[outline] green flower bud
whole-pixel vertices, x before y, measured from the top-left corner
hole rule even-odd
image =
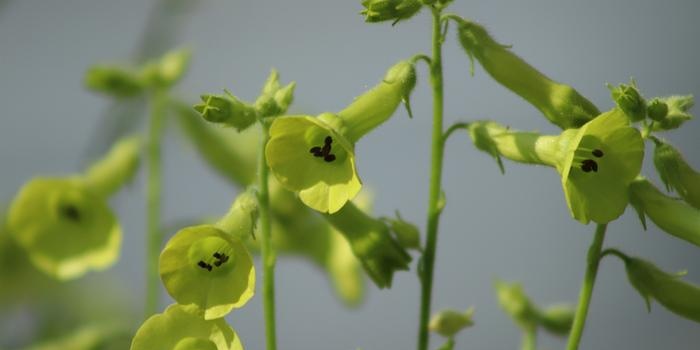
[[[521,285],[517,283],[510,284],[500,281],[496,281],[495,286],[499,303],[503,310],[522,328],[528,328],[537,323],[537,313],[535,308],[529,299],[525,294]]]
[[[277,71],[273,69],[264,85],[262,90],[254,105],[259,115],[263,117],[268,117],[280,115],[285,113],[293,101],[293,96],[296,83],[292,82],[282,88],[279,82],[279,75]]]
[[[349,242],[354,254],[361,262],[366,272],[379,288],[391,287],[394,272],[398,270],[408,270],[411,257],[405,251],[398,242],[393,239],[386,224],[378,219],[372,218],[352,203],[348,203],[334,215],[323,215]]]
[[[237,237],[211,225],[201,225],[186,228],[181,230],[171,238],[160,255],[159,268],[161,278],[166,289],[173,299],[182,305],[193,304],[203,311],[203,316],[206,321],[226,316],[234,308],[240,308],[254,295],[255,271],[252,259],[242,242]]]
[[[205,320],[195,305],[181,305],[173,304],[166,309],[164,313],[152,316],[144,322],[135,335],[131,344],[130,350],[244,350],[240,339],[232,328],[221,318],[210,320]]]
[[[537,312],[537,320],[538,324],[553,334],[558,335],[567,335],[572,327],[575,314],[575,309],[569,305],[556,305]]]
[[[122,98],[135,96],[141,94],[144,90],[145,83],[138,74],[130,70],[118,66],[102,65],[97,65],[88,69],[84,78],[84,84],[88,89],[114,97]]]
[[[387,21],[393,21],[392,25],[398,23],[399,21],[408,19],[418,13],[422,7],[422,3],[417,0],[363,0],[361,5],[365,8],[359,13],[365,17],[365,21],[371,23]]]
[[[640,294],[644,300],[649,311],[651,307],[651,299],[655,299],[660,304],[670,311],[678,315],[696,322],[700,322],[700,287],[690,283],[682,281],[681,277],[685,275],[685,271],[671,274],[663,271],[652,263],[635,257],[627,256],[617,250],[614,253],[624,261],[628,277],[631,284]]]
[[[644,149],[642,138],[637,130],[629,126],[629,122],[623,112],[618,109],[614,109],[599,116],[578,129],[569,129],[556,136],[544,136],[531,132],[518,132],[493,122],[477,122],[469,124],[470,135],[477,135],[475,142],[477,147],[495,156],[501,156],[518,162],[547,165],[556,168],[560,175],[567,204],[573,217],[580,222],[586,224],[591,220],[598,223],[607,223],[617,218],[623,213],[628,202],[627,187],[640,172]]]
[[[394,114],[400,103],[409,99],[416,82],[416,74],[414,64],[409,61],[400,61],[388,70],[382,82],[355,99],[350,105],[337,114],[342,120],[342,133],[353,143],[357,142],[360,138],[383,123]]]
[[[689,205],[682,201],[667,196],[657,189],[653,184],[643,177],[640,177],[630,184],[629,189],[630,202],[636,210],[645,228],[646,224],[645,217],[647,216],[660,228],[667,233],[696,245],[700,247],[700,210]]]
[[[25,184],[14,199],[9,210],[7,228],[17,242],[28,254],[31,262],[40,270],[55,278],[62,280],[74,279],[83,275],[89,270],[102,270],[112,265],[118,258],[121,242],[121,229],[107,203],[106,199],[134,175],[138,162],[140,143],[137,138],[127,138],[116,143],[107,155],[88,169],[87,174],[62,178],[37,177]]]
[[[417,226],[404,220],[403,219],[398,211],[396,213],[396,219],[387,218],[386,220],[389,224],[391,229],[400,245],[407,249],[414,249],[419,250],[421,249],[420,238],[420,232]]]
[[[653,131],[661,131],[675,129],[681,126],[685,122],[693,118],[693,116],[687,112],[694,106],[694,99],[692,95],[685,96],[672,96],[659,99],[664,102],[665,102],[668,108],[668,112],[663,120],[659,122],[655,122],[653,126]]]
[[[287,116],[276,118],[270,128],[270,139],[265,148],[267,162],[278,181],[288,190],[298,192],[301,200],[311,208],[324,213],[334,213],[357,194],[361,187],[361,182],[355,168],[354,145],[359,138],[385,121],[392,115],[402,100],[406,98],[415,84],[415,73],[413,65],[407,61],[402,61],[392,67],[387,73],[383,82],[359,97],[351,104],[336,115],[329,113],[324,113],[315,118],[308,116]]]
[[[523,98],[543,113],[548,120],[563,129],[579,127],[600,114],[599,110],[588,100],[571,87],[551,80],[512,52],[511,50],[495,41],[483,27],[476,23],[463,19],[459,25],[459,39],[470,58],[476,58],[493,79],[516,94]]]
[[[198,114],[188,106],[179,106],[179,124],[187,138],[199,152],[198,153],[215,171],[234,184],[244,187],[251,184],[255,181],[257,156],[255,147],[258,143],[259,128],[252,127],[239,133],[223,128],[215,128],[203,122]]]
[[[474,313],[474,308],[472,307],[463,312],[452,310],[443,310],[435,314],[431,319],[429,323],[428,328],[430,331],[435,332],[445,337],[451,338],[458,334],[462,329],[473,326],[474,324],[472,317]]]
[[[233,127],[239,131],[244,130],[253,124],[257,119],[258,114],[255,107],[240,100],[226,90],[224,95],[208,95],[206,94],[201,96],[202,103],[194,106],[194,109],[206,120],[213,123],[218,123]]]
[[[648,103],[647,110],[647,114],[650,119],[654,121],[662,122],[666,117],[668,113],[668,105],[662,100],[658,98],[654,98]]]
[[[191,51],[187,49],[181,49],[173,51],[167,53],[161,57],[144,65],[141,72],[143,79],[149,86],[156,87],[168,87],[173,85],[179,81],[187,70],[191,56]]]
[[[688,164],[679,151],[669,144],[661,140],[654,138],[655,143],[654,162],[657,171],[666,187],[667,191],[675,191],[688,203],[696,208],[700,209],[700,174],[696,171]]]
[[[645,100],[639,91],[634,80],[633,80],[628,84],[621,84],[616,87],[609,85],[608,86],[611,92],[611,97],[622,111],[629,117],[632,122],[637,122],[643,120],[647,114],[647,105]]]

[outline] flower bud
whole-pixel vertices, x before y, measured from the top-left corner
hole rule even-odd
[[[374,218],[365,213],[351,202],[349,202],[333,215],[323,215],[348,241],[355,255],[361,262],[366,272],[379,288],[390,288],[394,272],[398,270],[408,270],[411,257],[392,237],[387,226],[380,220]]]
[[[572,326],[575,315],[575,309],[569,305],[555,305],[548,308],[537,313],[538,324],[550,332],[557,335],[564,335],[568,334]]]
[[[224,95],[210,95],[206,94],[201,96],[202,103],[194,106],[194,109],[201,114],[204,119],[213,123],[219,123],[236,128],[239,131],[244,130],[257,121],[257,110],[251,105],[240,100],[226,90]]]
[[[668,111],[664,119],[659,122],[654,123],[653,130],[658,131],[669,130],[678,128],[685,122],[693,118],[693,116],[687,112],[694,106],[694,99],[692,95],[688,95],[686,96],[672,96],[659,99],[667,104]]]
[[[435,332],[445,337],[450,338],[456,335],[465,328],[473,326],[474,324],[472,317],[474,313],[474,308],[472,307],[463,312],[452,310],[443,310],[433,315],[429,323],[428,328],[430,331]]]
[[[651,307],[651,299],[653,299],[670,311],[678,315],[696,322],[700,322],[700,289],[697,285],[682,281],[681,277],[685,275],[685,271],[671,274],[660,269],[650,262],[634,257],[627,256],[616,250],[616,255],[624,261],[628,277],[631,284],[640,294],[644,300],[649,311]]]
[[[689,204],[700,210],[700,174],[691,167],[685,160],[680,152],[668,143],[654,138],[655,143],[654,162],[655,166],[660,177],[666,187],[667,191],[675,191]]]
[[[636,210],[643,225],[646,229],[646,222],[645,217],[647,216],[660,228],[667,233],[696,245],[700,247],[700,210],[689,205],[682,201],[667,196],[660,192],[653,184],[643,177],[639,177],[629,185],[629,197],[630,203]]]
[[[195,305],[185,305],[172,304],[161,314],[153,315],[144,322],[135,334],[131,344],[130,350],[244,350],[240,339],[232,328],[226,323],[225,319],[221,318],[210,320],[205,320]]]
[[[272,69],[254,105],[259,115],[263,117],[268,117],[280,115],[286,113],[293,100],[293,96],[296,83],[292,82],[282,88],[279,82],[279,73],[274,69]]]
[[[543,113],[548,120],[563,129],[579,127],[600,114],[599,110],[588,100],[571,87],[551,80],[512,52],[511,50],[495,41],[483,27],[476,23],[462,19],[459,25],[459,39],[462,46],[470,58],[476,58],[492,78],[502,85],[523,98]]]
[[[647,114],[650,119],[654,121],[662,122],[666,117],[668,113],[668,105],[662,100],[658,98],[654,98],[648,103],[647,110]]]
[[[417,0],[363,0],[362,3],[364,9],[359,13],[365,17],[365,21],[373,23],[376,22],[393,21],[392,25],[402,20],[405,20],[410,18],[419,12],[423,5]]]
[[[621,84],[616,87],[609,85],[608,86],[611,92],[611,97],[620,109],[629,117],[632,122],[637,122],[643,120],[647,114],[647,107],[645,99],[641,95],[633,79],[629,84]]]
[[[525,294],[521,285],[517,283],[510,284],[500,281],[496,281],[495,286],[499,303],[503,310],[521,327],[528,328],[535,324],[537,320],[536,310],[529,299]]]
[[[88,89],[114,97],[121,98],[136,96],[144,91],[144,83],[139,75],[134,72],[118,66],[97,65],[88,69],[84,78],[84,84]]]
[[[167,53],[161,57],[145,64],[142,69],[141,74],[149,86],[156,87],[168,87],[173,85],[179,81],[187,70],[191,56],[191,50],[183,49],[172,51]]]

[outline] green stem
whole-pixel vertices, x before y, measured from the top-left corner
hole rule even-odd
[[[275,260],[275,254],[273,250],[271,239],[269,193],[268,181],[269,179],[269,169],[267,165],[265,154],[265,147],[269,139],[269,126],[262,120],[262,134],[258,154],[258,188],[259,212],[261,239],[261,251],[263,267],[263,301],[265,324],[267,350],[276,350],[277,346],[276,341],[275,302],[275,282],[274,278]]]
[[[531,326],[524,330],[523,334],[521,350],[537,350],[537,330],[536,326]]]
[[[147,235],[146,250],[147,258],[146,297],[145,312],[147,317],[157,312],[159,307],[160,283],[158,269],[158,262],[162,241],[162,234],[160,228],[161,200],[161,143],[163,127],[163,120],[167,101],[166,92],[160,89],[153,91],[151,98],[150,120],[148,134],[147,157],[148,168],[147,183]]]
[[[448,138],[456,131],[460,129],[468,130],[469,126],[469,122],[459,122],[450,126],[445,132],[442,138],[443,138],[443,144],[447,142]]]
[[[591,298],[596,278],[601,255],[602,248],[606,230],[608,224],[598,224],[596,228],[594,239],[588,251],[587,258],[587,267],[581,289],[575,317],[568,341],[567,350],[576,350],[578,348],[585,324]]]
[[[433,122],[431,156],[431,169],[427,221],[427,234],[424,252],[422,256],[421,293],[418,346],[418,350],[427,350],[429,342],[428,321],[431,309],[432,283],[440,212],[439,201],[441,190],[441,178],[444,148],[443,137],[443,99],[442,44],[440,10],[433,7],[432,57],[430,69],[431,83],[433,90]]]

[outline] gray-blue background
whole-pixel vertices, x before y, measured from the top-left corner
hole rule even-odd
[[[459,349],[513,349],[519,346],[519,332],[497,306],[492,287],[494,278],[523,281],[527,292],[540,304],[576,300],[593,225],[583,226],[570,219],[555,171],[506,163],[506,176],[501,176],[493,160],[474,149],[463,134],[450,140],[445,158],[444,185],[448,201],[442,220],[434,287],[434,309],[476,307],[476,326],[457,337]],[[426,12],[398,26],[362,23],[359,1],[300,0],[296,1],[199,1],[196,10],[181,29],[177,42],[194,48],[193,66],[179,90],[192,101],[199,93],[227,87],[243,98],[254,99],[271,66],[280,69],[283,81],[297,81],[296,108],[311,113],[337,111],[378,80],[393,62],[430,49],[429,17]],[[78,170],[107,100],[83,90],[81,75],[94,62],[127,60],[140,37],[153,1],[127,0],[0,0],[0,201],[8,202],[25,180],[39,173],[64,174]],[[700,3],[692,0],[653,1],[457,0],[451,10],[485,24],[500,42],[514,44],[514,51],[555,79],[572,84],[604,110],[612,106],[604,82],[619,83],[635,77],[645,95],[700,94],[700,27],[696,24]],[[420,288],[414,272],[396,274],[392,290],[380,291],[370,285],[366,302],[360,309],[347,311],[336,302],[322,274],[302,260],[281,259],[276,273],[280,349],[409,349],[414,348]],[[413,101],[415,119],[409,120],[403,110],[357,145],[358,165],[365,186],[376,191],[375,213],[388,216],[399,208],[404,216],[424,227],[428,174],[430,123],[430,96],[425,69],[422,65]],[[642,300],[628,284],[621,263],[613,259],[603,261],[582,344],[583,349],[698,349],[700,327],[655,305],[649,315]],[[468,75],[468,62],[451,31],[445,47],[446,121],[492,118],[517,128],[556,132],[536,110],[492,81],[478,66],[474,78]],[[207,168],[173,132],[165,147],[164,219],[171,220],[224,212],[236,192]],[[690,269],[688,279],[700,283],[700,250],[660,232],[653,224],[645,233],[631,209],[618,221],[610,225],[607,244],[653,260],[666,270]],[[139,300],[143,292],[144,176],[113,202],[125,229],[123,257],[109,273]],[[260,297],[228,317],[249,349],[264,349]],[[666,136],[686,154],[690,163],[700,168],[700,122],[696,120]],[[563,348],[565,341],[541,335],[541,349]],[[656,179],[649,161],[645,163],[645,173]]]

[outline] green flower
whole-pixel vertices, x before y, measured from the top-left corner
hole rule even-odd
[[[655,144],[654,163],[658,173],[665,186],[667,191],[674,190],[688,203],[696,208],[700,209],[700,173],[695,170],[689,165],[680,152],[668,143],[653,137]]]
[[[512,52],[509,47],[496,42],[483,26],[461,18],[459,26],[459,40],[471,60],[475,57],[492,78],[502,85],[523,98],[539,110],[551,122],[563,129],[579,127],[601,113],[592,103],[570,86],[553,81]]]
[[[253,105],[243,102],[226,90],[224,95],[216,95],[206,94],[201,96],[202,103],[194,106],[195,110],[200,113],[203,118],[209,122],[216,123],[221,123],[233,127],[239,131],[244,130],[256,122],[258,116],[257,111]]]
[[[408,270],[411,257],[397,241],[393,238],[387,225],[381,220],[371,217],[352,203],[348,203],[339,211],[332,215],[323,216],[347,239],[354,254],[361,262],[366,272],[379,288],[391,287],[394,272],[398,270]]]
[[[144,322],[135,335],[131,344],[130,350],[244,350],[240,339],[234,330],[221,318],[206,321],[196,306],[190,305],[186,306],[174,304],[168,307],[164,313],[152,316]]]
[[[408,19],[418,13],[422,7],[422,3],[417,0],[363,0],[361,5],[365,8],[359,13],[365,17],[365,22],[376,22],[391,21],[395,24],[400,21]]]
[[[479,135],[474,140],[478,148],[486,151],[495,156],[501,156],[519,162],[544,165],[555,167],[560,174],[567,204],[573,217],[580,222],[586,224],[591,220],[598,223],[607,223],[617,218],[623,213],[628,202],[627,188],[638,174],[641,168],[644,149],[642,139],[638,131],[630,126],[625,114],[618,108],[602,114],[578,129],[569,129],[556,136],[544,136],[531,132],[517,132],[493,122],[477,122],[469,125],[470,135]]]
[[[193,304],[203,310],[204,319],[209,320],[223,317],[234,308],[242,307],[254,295],[255,273],[252,258],[240,239],[212,225],[202,225],[184,228],[172,237],[160,255],[159,266],[160,276],[169,294],[181,305]]]
[[[13,201],[9,210],[7,226],[8,230],[19,245],[27,252],[32,263],[39,269],[55,278],[63,280],[78,278],[89,270],[102,270],[110,266],[117,260],[121,243],[121,229],[107,203],[106,199],[132,177],[138,164],[139,139],[129,138],[117,143],[105,158],[96,163],[83,175],[62,178],[36,177],[23,186]]]
[[[473,326],[474,322],[472,318],[474,313],[474,308],[472,307],[465,311],[443,310],[435,314],[431,319],[429,323],[428,328],[430,331],[435,332],[445,337],[451,338],[465,328]]]
[[[630,202],[637,212],[645,228],[646,228],[646,222],[645,217],[647,216],[660,228],[667,233],[696,245],[700,247],[700,210],[689,205],[683,201],[666,196],[645,178],[640,177],[629,185]]]
[[[334,114],[324,114],[317,118],[306,116],[294,116],[276,118],[270,129],[270,139],[265,150],[268,164],[279,182],[285,187],[299,193],[299,198],[308,206],[318,211],[326,213],[335,213],[357,194],[362,186],[356,170],[353,145],[325,121],[339,120]]]
[[[389,69],[382,82],[356,99],[353,103],[337,114],[324,113],[315,118],[308,116],[287,116],[276,118],[270,128],[270,139],[265,150],[267,162],[278,181],[290,191],[298,192],[301,200],[311,208],[324,213],[335,213],[359,192],[361,183],[355,167],[354,145],[361,137],[381,124],[391,116],[401,102],[406,100],[415,84],[415,69],[409,61],[402,61]]]

